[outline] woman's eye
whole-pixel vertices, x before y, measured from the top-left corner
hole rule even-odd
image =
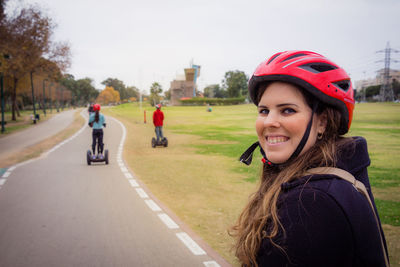
[[[294,109],[290,108],[285,108],[283,111],[284,114],[291,114],[296,112]]]
[[[268,114],[269,112],[269,110],[267,109],[260,109],[259,112],[259,114]]]

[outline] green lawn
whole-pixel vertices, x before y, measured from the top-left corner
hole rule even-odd
[[[147,106],[141,109],[135,104],[124,104],[110,109],[105,112],[121,119],[128,128],[128,138],[125,146],[124,155],[129,165],[152,192],[216,250],[232,264],[238,265],[231,251],[232,239],[227,235],[227,230],[234,222],[246,202],[248,197],[256,188],[261,165],[259,152],[254,154],[253,163],[249,168],[237,161],[242,152],[257,139],[255,131],[256,108],[252,105],[224,106],[214,106],[212,112],[206,112],[206,107],[162,107],[166,117],[164,131],[169,140],[169,147],[153,149],[150,145],[150,139],[155,133],[150,119],[154,108]],[[372,163],[369,172],[372,186],[381,220],[385,227],[391,258],[392,266],[400,266],[400,224],[399,220],[400,212],[400,152],[400,104],[379,104],[369,103],[356,105],[353,123],[349,136],[361,135],[367,139]],[[143,113],[146,109],[148,124],[143,124]],[[157,162],[156,168],[153,162]]]

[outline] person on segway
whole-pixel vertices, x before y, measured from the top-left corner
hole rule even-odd
[[[89,117],[94,111],[93,110],[93,105],[95,104],[91,103],[88,108]]]
[[[92,135],[92,153],[93,151],[92,159],[102,159],[103,157],[103,151],[104,147],[103,140],[103,127],[106,127],[105,119],[104,115],[99,112],[101,108],[99,104],[94,104],[93,107],[93,114],[92,112],[89,118],[89,126],[93,128]],[[97,157],[96,154],[96,142],[97,144]]]
[[[154,107],[156,107],[156,109],[153,113],[153,123],[155,127],[155,131],[157,139],[157,143],[159,143],[164,139],[162,129],[163,125],[164,115],[162,111],[161,110],[161,104],[158,104]]]

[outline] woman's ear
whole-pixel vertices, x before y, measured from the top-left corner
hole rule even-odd
[[[317,132],[323,134],[325,131],[327,124],[327,115],[325,111],[324,112],[319,115],[318,115]]]

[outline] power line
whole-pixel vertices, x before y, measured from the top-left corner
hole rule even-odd
[[[385,59],[384,59],[385,66],[383,74],[383,84],[381,85],[380,92],[380,100],[384,102],[389,101],[394,101],[394,97],[393,90],[390,80],[390,61],[397,62],[399,61],[391,59],[391,54],[392,52],[397,53],[400,51],[392,48],[391,49],[388,41],[387,44],[386,49],[377,51],[377,54],[381,52],[385,53]],[[376,61],[378,62],[382,62],[383,60],[379,60],[381,61]]]

